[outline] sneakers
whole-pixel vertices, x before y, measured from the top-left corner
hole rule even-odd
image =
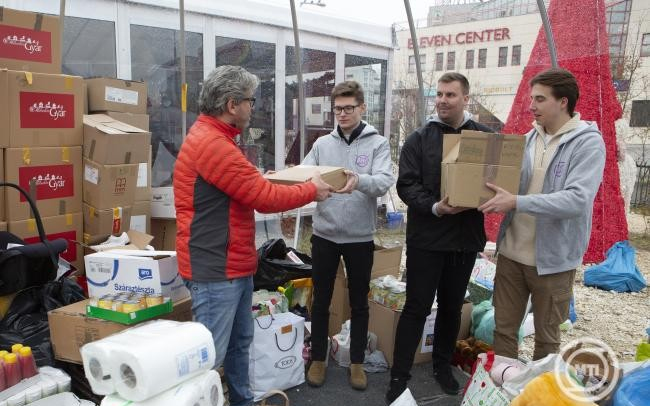
[[[311,365],[308,371],[306,379],[308,384],[313,387],[318,387],[322,386],[325,380],[326,368],[325,361],[312,361]]]
[[[433,375],[443,391],[447,394],[452,395],[458,395],[460,388],[459,382],[454,378],[450,365],[445,365],[447,366],[434,367]]]
[[[351,387],[357,390],[365,390],[367,386],[367,380],[365,372],[363,368],[363,364],[359,364],[351,363],[349,370],[349,380]]]
[[[386,403],[389,405],[395,401],[407,388],[407,379],[403,378],[391,378],[389,385],[389,388],[385,396]]]

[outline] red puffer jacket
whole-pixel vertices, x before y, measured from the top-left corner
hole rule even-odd
[[[233,139],[240,131],[236,128],[211,116],[201,114],[190,130],[180,150],[174,171],[174,189],[177,224],[176,244],[179,272],[184,279],[206,282],[221,281],[249,276],[255,273],[257,267],[254,210],[265,213],[278,212],[302,206],[314,200],[317,188],[310,182],[293,186],[275,185],[264,179],[257,169],[244,156]]]

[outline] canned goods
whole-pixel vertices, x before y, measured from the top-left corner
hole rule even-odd
[[[132,300],[136,300],[139,301],[141,308],[146,308],[147,306],[146,298],[145,295],[141,294],[137,294],[132,297]]]
[[[152,294],[146,296],[146,306],[149,307],[159,305],[163,303],[163,296],[160,294]]]
[[[126,300],[120,299],[114,299],[113,302],[112,306],[112,310],[118,312],[122,312],[123,305],[125,301]]]
[[[107,295],[102,297],[98,300],[97,305],[99,308],[112,310],[113,299],[111,295]]]
[[[142,308],[139,301],[135,300],[128,300],[123,303],[122,308],[122,312],[125,313],[129,313],[140,310]]]
[[[89,302],[88,304],[93,307],[97,307],[98,305],[98,298],[96,297],[91,297],[89,298]]]

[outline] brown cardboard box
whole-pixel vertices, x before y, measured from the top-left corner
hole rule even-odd
[[[104,114],[83,115],[84,129],[83,156],[97,163],[104,164],[131,164],[144,162],[148,161],[151,141],[151,134],[145,131],[114,119]]]
[[[82,238],[82,216],[81,212],[68,214],[42,218],[44,228],[46,236],[50,241],[59,238],[65,238],[68,242],[68,248],[61,256],[79,270],[83,270],[83,254],[75,242]],[[40,242],[35,219],[28,219],[19,221],[10,221],[8,224],[8,231],[23,239],[27,243]]]
[[[152,201],[152,168],[151,149],[151,145],[148,148],[149,151],[148,158],[145,162],[140,162],[138,166],[138,176],[136,184],[135,199],[137,201]]]
[[[341,259],[334,285],[334,290],[330,306],[330,315],[329,319],[328,332],[330,336],[339,333],[343,323],[350,318],[350,314],[349,293],[347,285],[347,280],[345,276],[344,264]],[[397,246],[390,248],[386,248],[376,245],[373,260],[373,266],[371,272],[371,279],[387,275],[392,275],[397,276],[400,270],[402,251],[402,246]]]
[[[0,17],[0,38],[4,39],[0,43],[0,67],[16,70],[21,70],[35,72],[52,73],[56,74],[61,73],[61,41],[59,17],[50,15],[25,11],[20,11],[3,7]]]
[[[115,207],[130,205],[134,204],[136,182],[137,180],[138,164],[107,165],[103,165],[84,158],[83,200],[87,203],[99,209],[107,209]]]
[[[17,184],[30,193],[32,197],[36,196],[36,203],[41,216],[46,217],[81,212],[81,173],[82,169],[81,146],[69,147],[11,148],[5,150],[5,180]],[[28,201],[15,189],[5,189],[7,220],[12,221],[24,220],[33,217]]]
[[[441,171],[441,195],[449,198],[449,205],[460,207],[477,207],[494,196],[494,192],[484,185],[489,182],[505,189],[514,194],[518,192],[521,165],[525,143],[525,137],[513,135],[493,134],[476,131],[464,131],[460,134],[445,134],[443,144],[443,157]]]
[[[91,244],[97,241],[105,241],[110,234],[118,235],[129,230],[129,225],[131,221],[132,211],[132,206],[124,206],[105,209],[98,209],[86,203],[83,203],[83,230],[84,234],[83,239],[84,243]]]
[[[133,204],[130,222],[129,229],[138,231],[144,233],[151,234],[151,202],[147,200],[148,201],[137,201]]]
[[[6,217],[5,216],[5,186],[0,189],[0,221],[4,221]],[[2,181],[6,181],[5,177],[4,160],[4,150],[0,149],[0,178]]]
[[[392,310],[384,306],[373,301],[369,301],[369,323],[368,327],[369,331],[375,333],[377,337],[377,348],[383,352],[389,365],[392,365],[395,340],[395,335],[401,312]],[[472,303],[466,302],[463,306],[461,316],[461,324],[457,338],[460,340],[468,337],[471,320]],[[431,352],[423,352],[422,343],[422,338],[418,345],[414,360],[414,363],[430,362],[432,356]]]
[[[150,131],[149,124],[150,126],[149,115],[147,114],[142,114],[128,113],[109,111],[103,112],[103,113],[117,120],[130,125],[141,129],[146,131]]]
[[[0,231],[7,231],[7,223],[3,221],[4,222],[0,222]]]
[[[151,219],[151,234],[155,237],[151,244],[156,250],[171,251],[176,251],[176,234],[177,228],[175,219]]]
[[[73,146],[82,144],[83,132],[82,125],[83,99],[82,78],[74,76],[46,74],[7,70],[0,70],[0,121],[3,125],[3,130],[0,134],[0,146],[22,147],[29,146]]]
[[[289,185],[297,184],[306,182],[310,180],[316,171],[320,172],[323,181],[331,185],[336,190],[343,188],[347,181],[347,177],[343,172],[344,168],[338,167],[321,166],[300,165],[281,170],[269,175],[265,175],[266,178],[273,183]]]
[[[131,327],[131,326],[105,320],[87,317],[86,310],[87,300],[65,306],[48,312],[48,319],[52,346],[56,359],[74,363],[81,364],[82,360],[79,349],[86,344],[119,332]],[[163,319],[182,321],[192,321],[191,298],[186,298],[175,303],[172,313],[159,317]]]
[[[147,88],[146,83],[137,81],[125,80],[110,78],[93,78],[85,80],[88,88],[88,107],[90,112],[110,111],[143,114],[147,114]]]
[[[176,216],[173,187],[169,186],[161,187],[152,188],[152,195],[151,199],[152,203],[151,208],[152,213],[152,218],[173,219],[175,220]]]

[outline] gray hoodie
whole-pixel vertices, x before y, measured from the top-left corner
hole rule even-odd
[[[326,200],[318,203],[313,218],[313,234],[337,243],[369,242],[374,240],[377,206],[377,197],[383,196],[395,182],[392,169],[392,165],[388,140],[379,134],[373,126],[367,124],[361,133],[349,146],[340,136],[335,129],[329,134],[317,139],[308,155],[304,159],[302,163],[308,165],[340,166],[359,174],[359,181],[355,191],[349,194],[334,194]]]
[[[561,136],[560,142],[549,164],[545,177],[541,194],[525,195],[532,175],[532,163],[534,159],[535,139],[539,134],[533,129],[526,136],[526,144],[516,208],[518,212],[527,213],[535,217],[536,231],[535,243],[537,271],[539,275],[553,274],[570,270],[580,265],[587,247],[591,233],[593,202],[602,180],[605,163],[605,144],[595,123],[581,121],[577,128]],[[501,242],[512,219],[514,212],[510,211],[501,224],[497,242]]]

